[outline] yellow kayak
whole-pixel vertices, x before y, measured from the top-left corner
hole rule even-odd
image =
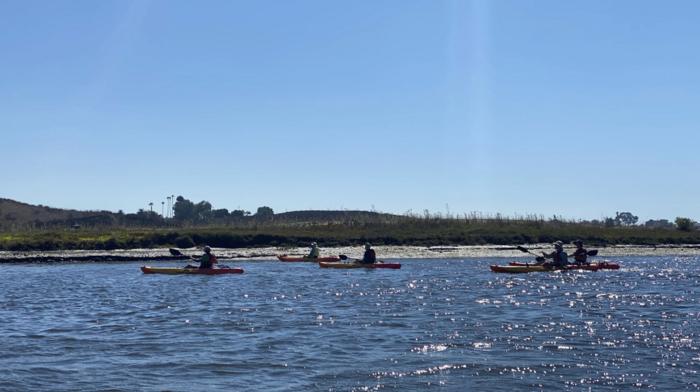
[[[233,274],[240,274],[244,272],[242,268],[214,268],[210,269],[188,268],[166,267],[156,267],[144,266],[140,268],[144,274],[191,274],[210,275]]]
[[[390,263],[380,262],[371,264],[367,264],[355,262],[343,263],[345,262],[320,262],[319,265],[322,268],[352,269],[358,268],[379,269],[401,269],[401,264],[397,263]]]

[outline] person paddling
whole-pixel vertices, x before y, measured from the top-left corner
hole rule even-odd
[[[583,249],[583,244],[582,240],[576,240],[573,242],[576,246],[576,249],[573,254],[572,256],[574,257],[575,264],[580,265],[584,265],[589,264],[587,260],[588,252],[584,247]]]
[[[357,261],[360,263],[365,264],[372,264],[376,263],[376,255],[375,251],[371,248],[371,244],[366,242],[365,247],[365,251],[362,259]]]
[[[199,267],[189,265],[185,268],[212,269],[215,263],[217,263],[217,259],[215,255],[211,252],[211,248],[208,246],[204,246],[203,250],[204,254],[198,258],[193,256],[192,259],[200,262]]]
[[[320,255],[320,251],[316,242],[312,242],[311,244],[311,248],[309,254],[305,257],[307,258],[311,258],[315,259],[319,257]]]
[[[552,261],[543,263],[544,266],[555,267],[559,268],[564,267],[568,264],[568,255],[564,252],[563,247],[563,242],[557,240],[554,244],[555,250],[551,253],[542,252],[543,256],[547,259],[552,259]]]

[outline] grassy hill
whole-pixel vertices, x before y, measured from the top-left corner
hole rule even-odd
[[[83,211],[55,208],[39,205],[33,205],[3,198],[0,198],[0,231],[19,230],[39,228],[52,228],[69,227],[75,224],[100,222],[103,224],[109,224],[113,222],[112,213],[108,211]]]

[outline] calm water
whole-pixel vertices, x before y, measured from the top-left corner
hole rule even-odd
[[[510,275],[490,273],[488,263],[506,263],[506,259],[410,260],[399,270],[322,270],[313,264],[269,262],[229,263],[246,269],[245,275],[215,276],[142,275],[137,264],[102,264],[0,266],[0,391],[74,390],[151,391],[234,390],[297,391],[429,390],[461,391],[467,388],[500,391],[543,389],[598,390],[698,390],[700,382],[700,257],[621,258],[621,271],[549,273]]]

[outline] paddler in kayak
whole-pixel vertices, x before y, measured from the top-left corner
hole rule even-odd
[[[568,261],[568,255],[564,252],[563,247],[563,242],[557,240],[554,244],[555,250],[551,253],[542,252],[545,259],[552,259],[552,262],[545,262],[541,265],[558,268],[564,267],[569,264]]]
[[[357,261],[358,262],[364,264],[372,264],[376,263],[376,255],[375,251],[371,248],[371,244],[366,242],[365,247],[365,251],[362,259]]]
[[[217,263],[217,259],[215,255],[211,252],[211,248],[208,246],[204,246],[203,250],[204,254],[199,257],[192,256],[192,259],[200,262],[199,268],[195,266],[189,265],[185,267],[187,268],[211,269],[212,269],[215,263]]]
[[[312,242],[311,244],[311,248],[309,254],[305,257],[307,258],[311,258],[315,259],[319,257],[320,255],[320,251],[316,242]]]
[[[584,248],[583,249],[583,244],[582,240],[575,240],[573,243],[575,244],[576,248],[572,256],[574,257],[574,261],[576,265],[588,265],[587,256],[588,251]]]

